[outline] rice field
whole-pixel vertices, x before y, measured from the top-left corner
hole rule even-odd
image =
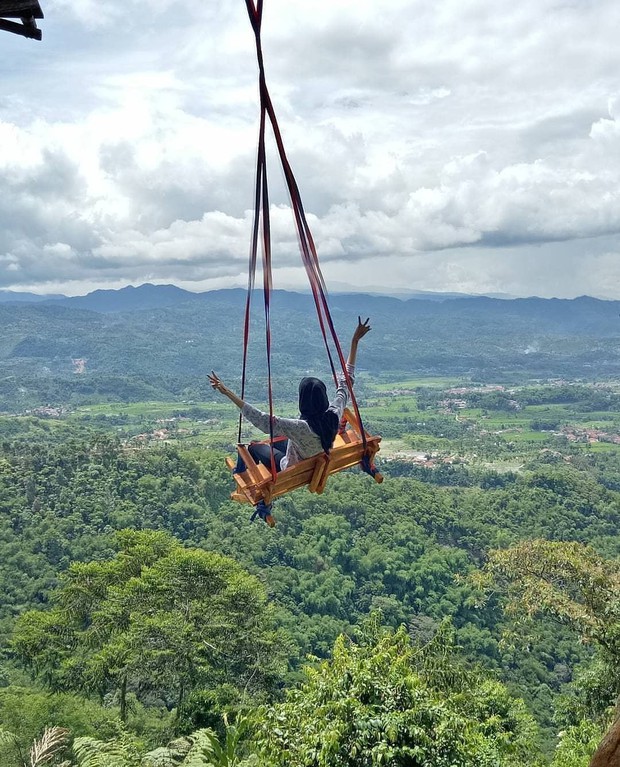
[[[383,433],[382,456],[404,456],[430,452],[460,457],[469,462],[500,465],[507,461],[514,465],[545,448],[564,451],[587,450],[598,452],[620,452],[620,446],[611,440],[620,433],[620,411],[587,411],[568,404],[529,405],[517,410],[495,410],[467,407],[447,413],[440,404],[420,410],[417,388],[436,389],[440,402],[443,390],[460,384],[458,380],[446,378],[413,378],[371,385],[366,379],[361,411],[369,431]],[[30,419],[28,429],[36,428],[52,437],[69,429],[111,432],[127,443],[183,443],[188,447],[230,449],[237,439],[238,415],[233,405],[215,396],[205,401],[148,401],[132,403],[103,403],[75,408],[58,418],[37,418],[33,415],[19,417]],[[276,402],[276,411],[287,416],[295,416],[296,402]],[[11,434],[11,427],[8,419],[0,419],[0,434]],[[243,439],[256,437],[258,433],[249,426],[244,431]],[[557,425],[555,431],[540,430],[545,421]],[[267,409],[266,403],[257,403],[260,408]]]

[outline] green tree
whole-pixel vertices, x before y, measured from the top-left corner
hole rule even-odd
[[[451,632],[445,625],[426,649],[413,646],[404,627],[395,632],[372,629],[358,645],[342,634],[335,642],[331,659],[305,669],[305,681],[296,689],[288,692],[286,701],[267,710],[258,738],[262,764],[303,767],[370,767],[376,765],[419,767],[490,767],[498,764],[524,767],[535,763],[536,729],[522,702],[512,698],[501,684],[465,669],[453,653]]]
[[[120,550],[112,561],[73,564],[55,596],[56,606],[47,611],[30,611],[18,619],[13,638],[14,651],[51,689],[117,694],[122,720],[127,718],[127,693],[132,690],[139,699],[158,697],[170,708],[179,707],[192,690],[227,684],[237,689],[238,696],[266,694],[278,682],[282,674],[285,643],[275,628],[262,585],[231,559],[211,552],[185,548],[164,533],[123,531],[118,537]]]
[[[23,686],[0,687],[0,728],[11,733],[15,747],[24,754],[28,753],[33,742],[39,739],[46,728],[52,725],[70,731],[77,736],[95,736],[106,738],[114,736],[118,731],[120,724],[117,712],[73,693],[56,693]],[[4,767],[4,763],[0,757],[0,764]]]
[[[487,593],[499,591],[507,614],[511,621],[511,634],[518,639],[530,641],[533,630],[545,630],[541,619],[550,619],[577,632],[582,641],[594,644],[596,652],[593,662],[585,670],[581,670],[564,701],[563,717],[572,724],[564,733],[556,752],[554,765],[582,767],[592,754],[602,733],[612,715],[612,708],[620,693],[620,562],[600,557],[591,547],[576,543],[534,540],[524,542],[506,550],[492,551],[484,570],[471,578]]]
[[[536,619],[547,617],[576,631],[583,641],[594,642],[601,650],[610,670],[619,678],[620,670],[620,562],[603,558],[589,546],[574,542],[555,542],[543,540],[524,541],[506,550],[495,550],[490,552],[488,561],[483,570],[472,576],[472,581],[486,593],[499,590],[502,595],[505,612],[511,618],[514,629],[519,633],[529,635],[534,628]]]
[[[576,725],[572,726],[559,733],[559,741],[553,757],[552,767],[587,767],[591,757],[603,735],[601,728],[596,724],[585,720]]]

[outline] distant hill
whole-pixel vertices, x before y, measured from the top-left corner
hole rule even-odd
[[[0,303],[15,302],[22,302],[33,303],[66,298],[64,295],[58,294],[50,294],[42,295],[26,292],[19,292],[8,290],[0,290]]]
[[[231,290],[210,291],[197,293],[185,290],[172,285],[155,285],[147,283],[137,287],[130,286],[117,290],[97,290],[83,296],[54,298],[62,305],[104,313],[122,312],[169,307],[189,301],[210,301],[219,296],[232,295]],[[359,293],[348,291],[338,292],[337,290],[330,293],[334,300],[354,296],[361,295],[398,300],[405,300],[411,298],[439,301],[458,298],[467,298],[466,294],[405,291],[401,294],[392,296],[389,292],[377,291],[370,293]],[[290,296],[292,304],[298,302],[302,296],[309,301],[311,297],[310,292],[283,291],[278,291],[281,297]],[[245,298],[245,291],[238,290]]]
[[[97,290],[83,296],[69,297],[62,297],[58,302],[66,306],[104,313],[113,313],[166,307],[198,298],[200,294],[184,290],[173,285],[155,285],[147,283],[138,287],[128,286],[118,290]]]
[[[502,293],[470,294],[455,292],[442,292],[410,289],[405,287],[399,288],[377,286],[370,290],[366,290],[358,289],[353,292],[375,295],[393,297],[405,300],[411,298],[439,301],[456,298],[477,297],[487,297],[503,299],[511,299],[516,297],[511,295]],[[332,295],[352,292],[349,284],[335,281],[330,281],[329,289]]]
[[[124,312],[173,306],[187,301],[202,300],[210,300],[216,295],[227,291],[192,292],[173,285],[156,285],[148,283],[135,287],[129,286],[116,290],[97,290],[82,296],[66,296],[58,294],[41,295],[29,293],[0,290],[0,302],[54,302],[70,307],[105,313]],[[441,301],[473,297],[466,294],[407,290],[409,289],[395,290],[388,288],[378,288],[370,292],[351,292],[344,283],[333,283],[331,293],[332,297],[363,294],[381,298],[394,298],[400,300],[407,300],[413,298],[432,301]],[[310,292],[279,291],[294,296],[310,296]],[[503,295],[493,296],[504,299],[511,297]]]
[[[14,410],[27,403],[166,397],[204,398],[210,396],[205,374],[214,368],[235,385],[241,369],[244,290],[234,289],[195,294],[170,286],[144,286],[116,291],[97,291],[89,296],[35,303],[0,303],[0,410]],[[455,298],[434,301],[359,294],[332,295],[332,314],[345,350],[358,315],[370,316],[373,330],[360,351],[359,365],[377,380],[394,380],[427,376],[450,376],[481,381],[515,381],[540,378],[620,378],[620,303],[584,297],[571,300],[530,298],[509,300],[480,297]],[[329,370],[311,296],[287,291],[274,291],[271,308],[274,386],[287,394],[295,378],[309,373],[329,377]],[[264,395],[265,360],[262,295],[255,295],[249,365],[251,396]]]

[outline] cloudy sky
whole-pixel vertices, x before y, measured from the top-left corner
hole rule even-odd
[[[620,300],[620,4],[615,0],[324,0],[265,0],[263,32],[268,82],[328,282],[332,289],[419,290],[570,297],[585,294]],[[74,293],[146,282],[173,283],[194,291],[245,284],[253,192],[258,112],[254,42],[243,0],[43,0],[42,43],[0,32],[0,289]],[[303,287],[304,281],[290,211],[275,158],[270,158],[276,287]]]

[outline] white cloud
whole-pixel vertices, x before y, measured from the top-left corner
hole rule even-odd
[[[369,0],[315,0],[311,7],[299,0],[265,0],[264,29],[267,75],[289,153],[328,277],[360,287],[384,286],[552,295],[594,294],[620,298],[616,253],[620,250],[620,132],[617,83],[620,57],[615,38],[620,8],[610,0],[595,4],[525,0],[521,3],[389,0],[380,6]],[[4,39],[11,62],[0,107],[0,287],[66,290],[152,280],[192,286],[243,284],[249,244],[257,119],[256,67],[252,35],[243,3],[233,0],[204,4],[163,0],[107,2],[47,0],[42,44]],[[295,268],[296,240],[281,176],[270,149],[275,269],[288,288],[302,283],[302,269]]]

